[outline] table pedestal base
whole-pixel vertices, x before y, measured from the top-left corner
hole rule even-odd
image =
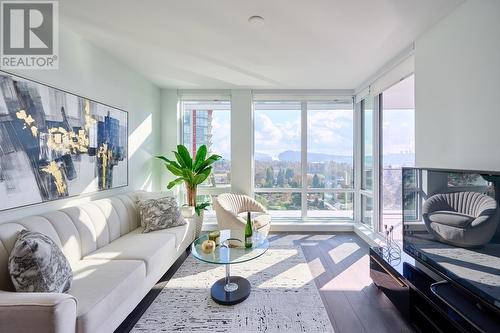
[[[229,284],[230,288],[226,288],[227,278],[222,278],[215,282],[211,288],[211,296],[214,301],[219,304],[224,305],[232,305],[237,304],[245,300],[250,294],[251,287],[250,282],[246,279],[242,277],[238,276],[230,276],[229,280],[230,280]],[[226,289],[233,290],[228,292]],[[235,286],[237,288],[234,290]]]

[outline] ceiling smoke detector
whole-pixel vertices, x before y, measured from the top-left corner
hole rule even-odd
[[[254,26],[263,26],[264,24],[264,18],[261,16],[255,15],[248,18],[248,22]]]

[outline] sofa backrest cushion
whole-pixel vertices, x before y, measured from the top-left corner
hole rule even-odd
[[[7,264],[8,257],[15,242],[18,233],[25,229],[42,233],[52,239],[62,251],[68,260],[71,266],[75,265],[81,258],[108,244],[121,236],[130,232],[139,227],[139,219],[136,207],[136,199],[139,192],[129,192],[108,198],[94,201],[80,205],[25,218],[10,222],[0,224],[0,290],[14,291],[8,271]]]

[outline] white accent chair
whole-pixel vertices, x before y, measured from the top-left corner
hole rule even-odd
[[[271,223],[271,217],[267,212],[263,205],[247,195],[229,193],[225,193],[220,195],[214,200],[213,204],[216,214],[218,225],[220,230],[225,229],[244,229],[246,224],[247,212],[253,212],[252,217],[255,229],[267,238]]]

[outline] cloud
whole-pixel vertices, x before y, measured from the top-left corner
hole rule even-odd
[[[309,111],[308,116],[308,148],[309,152],[341,155],[353,155],[353,110],[336,110],[334,111]],[[300,151],[301,147],[301,128],[300,111],[262,111],[258,110],[255,116],[255,151],[258,153],[266,154],[276,158],[279,153],[288,150]]]
[[[403,110],[391,109],[384,111],[383,118],[384,119],[382,128],[383,140],[383,152],[389,154],[395,154],[411,152],[414,153],[415,149],[415,138],[414,117],[414,113],[406,109]]]
[[[274,158],[277,158],[278,154],[287,150],[300,150],[300,112],[288,111],[257,111],[255,115],[255,134],[254,132],[255,148],[255,152],[269,155]]]
[[[212,152],[222,155],[224,159],[230,159],[231,151],[231,142],[230,137],[231,133],[230,120],[229,112],[222,111],[218,111],[213,113],[212,126],[212,146],[211,148]]]

